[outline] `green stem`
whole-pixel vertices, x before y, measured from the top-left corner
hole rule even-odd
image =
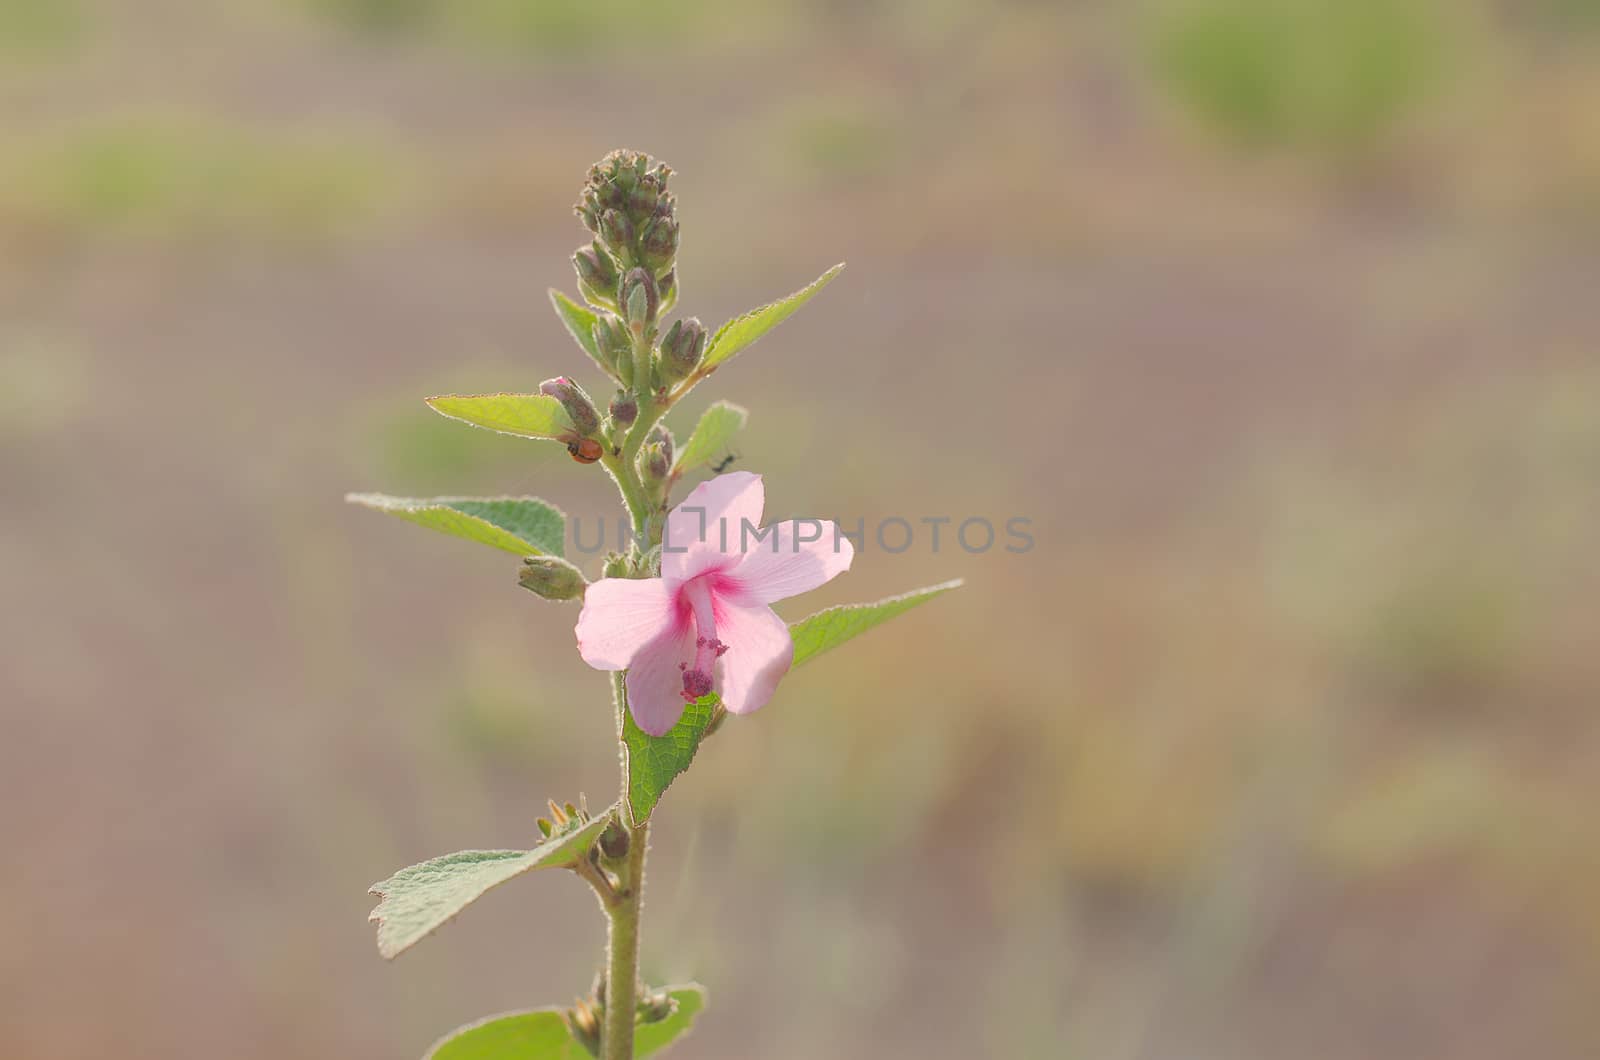
[[[622,864],[613,864],[620,885],[608,896],[598,887],[609,920],[605,974],[606,1002],[600,1047],[600,1060],[633,1060],[638,976],[639,927],[648,836],[648,822],[631,824],[627,854]],[[606,453],[602,461],[619,488],[634,525],[634,536],[648,548],[659,536],[660,528],[651,526],[651,507],[637,473],[637,460],[647,435],[672,404],[671,400],[658,401],[647,385],[635,390],[639,413],[618,454]],[[615,673],[613,679],[618,740],[622,742],[627,710],[625,679],[622,673]],[[620,823],[629,828],[628,779],[624,756]],[[648,379],[648,352],[636,346],[636,378]]]
[[[606,1005],[600,1045],[600,1060],[632,1060],[634,1053],[635,1016],[638,978],[639,930],[648,824],[640,823],[632,828],[621,888],[614,903],[608,906],[609,925],[606,970]]]
[[[608,451],[602,457],[602,464],[611,476],[618,487],[633,523],[635,536],[642,540],[649,516],[649,506],[633,468],[634,461],[626,447],[620,456],[614,456]]]

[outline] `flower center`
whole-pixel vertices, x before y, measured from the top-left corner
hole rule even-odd
[[[683,672],[681,696],[687,702],[694,702],[714,690],[714,661],[728,651],[728,646],[717,640],[714,609],[707,577],[695,577],[682,588],[683,595],[693,609],[696,627],[696,653],[692,665],[680,662],[679,667]]]

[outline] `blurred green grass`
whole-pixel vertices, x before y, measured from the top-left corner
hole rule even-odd
[[[0,222],[26,231],[105,238],[121,235],[319,241],[366,227],[414,194],[419,164],[391,148],[362,143],[340,133],[263,134],[205,115],[141,115],[10,138],[0,148],[0,166],[7,178],[0,188]]]
[[[1285,146],[1344,153],[1368,150],[1409,116],[1443,72],[1456,22],[1445,6],[1427,0],[1172,0],[1154,5],[1149,28],[1153,60],[1160,77],[1178,101],[1211,128],[1245,146]]]

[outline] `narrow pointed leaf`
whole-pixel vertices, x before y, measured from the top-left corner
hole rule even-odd
[[[630,818],[635,823],[647,820],[664,792],[677,777],[688,768],[709,725],[719,700],[713,693],[688,704],[678,723],[663,737],[650,736],[637,726],[630,710],[625,712],[624,727],[625,760]]]
[[[871,603],[844,605],[827,608],[789,626],[794,645],[793,665],[797,666],[931,599],[963,584],[960,578]]]
[[[522,555],[547,555],[560,556],[564,555],[565,515],[552,505],[534,497],[472,498],[403,498],[371,493],[353,494],[345,496],[348,502],[391,514],[419,525]]]
[[[711,463],[722,456],[732,439],[745,424],[748,414],[744,408],[725,401],[719,401],[708,408],[702,415],[689,439],[681,449],[674,468],[674,474],[679,475]]]
[[[536,439],[557,439],[576,430],[572,421],[557,398],[542,394],[514,394],[502,393],[485,395],[444,395],[426,399],[429,406],[442,415],[497,432]]]
[[[484,850],[459,852],[412,865],[373,885],[369,891],[382,899],[368,919],[377,923],[378,951],[391,959],[428,935],[495,886],[535,869],[568,867],[587,854],[612,814],[609,808],[578,829],[552,839],[531,850]]]
[[[789,317],[825,286],[845,267],[841,262],[830,269],[808,286],[784,298],[746,313],[723,324],[710,339],[704,361],[704,370],[708,371],[724,363],[766,334]]]
[[[458,1029],[434,1045],[424,1060],[589,1060],[589,1054],[569,1033],[558,1009],[552,1007],[494,1016]],[[675,1003],[674,1011],[665,1020],[638,1026],[635,1033],[634,1057],[640,1058],[655,1054],[688,1032],[706,1003],[706,991],[696,983],[664,988]]]
[[[610,373],[601,358],[594,338],[593,329],[598,317],[592,310],[577,303],[558,290],[551,288],[548,293],[553,306],[562,323],[578,344],[603,372]]]

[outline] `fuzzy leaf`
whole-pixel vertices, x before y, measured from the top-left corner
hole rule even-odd
[[[552,304],[559,318],[577,343],[602,371],[611,374],[601,359],[593,334],[593,328],[598,318],[593,311],[575,302],[558,290],[551,288],[548,292]]]
[[[576,430],[572,420],[557,398],[542,394],[515,394],[501,393],[485,395],[443,395],[427,399],[427,404],[442,415],[501,433],[540,439],[557,439]]]
[[[711,463],[720,456],[735,434],[745,425],[748,414],[744,408],[725,401],[719,401],[708,408],[703,414],[686,444],[680,451],[672,474],[679,475]]]
[[[677,776],[688,768],[709,725],[719,700],[713,693],[688,704],[680,720],[665,736],[650,736],[636,725],[631,710],[625,711],[624,726],[625,761],[630,819],[635,823],[647,820],[663,794]]]
[[[789,317],[825,286],[845,267],[841,262],[830,269],[808,286],[781,299],[748,312],[723,324],[709,341],[703,364],[704,370],[709,371],[724,363],[766,334]]]
[[[490,1017],[452,1032],[430,1049],[424,1060],[589,1060],[589,1054],[569,1033],[558,1008],[544,1008]],[[634,1057],[641,1058],[656,1053],[687,1033],[706,1004],[706,991],[696,983],[664,988],[675,1003],[674,1012],[662,1021],[637,1026],[635,1033]]]
[[[963,584],[962,580],[958,579],[870,603],[845,605],[826,608],[789,626],[794,645],[793,665],[797,666],[931,599]]]
[[[403,498],[371,493],[359,494],[346,495],[347,502],[392,514],[422,526],[489,545],[520,555],[547,555],[560,556],[564,554],[565,516],[560,510],[537,498],[530,497],[512,498]]]
[[[377,923],[378,948],[384,958],[393,958],[444,924],[490,889],[517,876],[536,869],[568,867],[587,854],[613,813],[614,806],[599,814],[581,828],[552,839],[528,851],[507,850],[463,851],[415,864],[372,886],[369,891],[382,899],[368,919]]]

